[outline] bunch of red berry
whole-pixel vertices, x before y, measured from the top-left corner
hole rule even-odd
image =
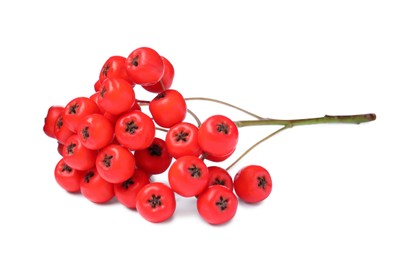
[[[89,97],[76,97],[65,106],[51,106],[48,111],[43,128],[45,134],[58,140],[58,150],[62,157],[55,167],[55,179],[62,188],[69,192],[81,192],[84,197],[95,203],[105,203],[116,197],[119,202],[129,208],[136,209],[142,217],[151,222],[162,222],[171,217],[176,209],[175,193],[185,197],[193,197],[197,199],[197,208],[200,215],[210,224],[222,224],[233,218],[238,206],[238,197],[247,203],[255,203],[263,200],[269,196],[272,186],[270,175],[263,167],[253,165],[242,168],[233,178],[225,169],[217,166],[207,167],[206,161],[221,162],[231,156],[235,150],[238,140],[238,129],[236,123],[222,115],[213,115],[197,126],[184,120],[188,111],[185,99],[178,90],[170,89],[174,78],[174,69],[171,63],[151,48],[141,47],[131,52],[128,57],[116,56],[110,57],[101,68],[98,81],[94,85],[95,92]],[[157,94],[151,101],[137,100],[134,89],[137,84],[145,90]],[[154,181],[150,176],[164,173],[168,173],[168,183]],[[166,137],[162,139],[156,135],[157,131],[166,131]],[[141,107],[147,105],[150,113],[142,112]]]

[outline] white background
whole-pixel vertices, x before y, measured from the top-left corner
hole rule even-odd
[[[0,259],[130,259],[223,259],[325,259],[410,259],[409,95],[405,94],[410,82],[410,10],[408,1],[209,1],[3,1],[0,5],[1,138]],[[67,194],[56,183],[53,176],[54,166],[60,158],[56,150],[56,143],[42,132],[43,120],[50,105],[64,105],[74,97],[91,95],[102,64],[112,55],[127,56],[132,50],[144,46],[152,47],[172,62],[176,72],[173,87],[187,97],[202,96],[224,100],[266,117],[279,118],[301,118],[337,114],[377,113],[377,121],[360,125],[322,125],[297,127],[281,133],[257,148],[231,170],[232,177],[242,166],[257,163],[269,170],[273,179],[273,192],[267,200],[257,205],[240,204],[235,218],[225,225],[211,226],[204,222],[196,212],[195,199],[178,198],[175,215],[166,223],[152,224],[142,219],[138,214],[114,202],[107,205],[93,204],[80,195]],[[236,121],[251,117],[217,104],[190,100],[188,105],[202,120],[215,113],[226,114]],[[250,145],[277,128],[273,127],[241,128],[237,152],[220,166],[227,166]],[[153,96],[136,88],[137,97],[150,100]],[[159,181],[166,180],[166,174],[156,177]]]

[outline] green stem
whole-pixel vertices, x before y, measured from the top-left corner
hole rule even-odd
[[[202,97],[192,97],[190,98],[185,98],[186,101],[194,100],[198,100],[207,101],[213,102],[225,105],[231,107],[247,114],[251,116],[256,118],[257,119],[266,119],[262,117],[250,112],[246,110],[231,104],[226,102],[215,99]]]
[[[286,129],[290,127],[287,126],[285,126],[281,128],[263,138],[257,142],[249,148],[240,156],[229,166],[226,169],[226,171],[228,171],[237,163],[246,155],[260,144],[267,140],[273,136]]]
[[[194,113],[189,109],[187,109],[187,111],[195,120],[199,129],[200,125],[201,127],[201,122],[200,120],[195,113]]]
[[[373,121],[376,119],[376,115],[371,113],[371,114],[346,115],[338,115],[336,116],[326,115],[323,117],[314,118],[298,119],[288,120],[274,119],[270,119],[250,120],[236,121],[235,124],[239,127],[251,126],[266,125],[283,125],[289,128],[294,126],[319,124],[336,123],[358,124]]]

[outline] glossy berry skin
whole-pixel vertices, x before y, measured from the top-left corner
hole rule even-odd
[[[128,208],[135,209],[136,207],[137,194],[142,188],[150,182],[150,178],[148,174],[143,171],[139,169],[135,169],[132,177],[121,183],[115,184],[114,187],[115,195],[119,202]]]
[[[198,141],[200,146],[204,152],[213,156],[218,157],[222,157],[226,156],[234,151],[237,145],[239,132],[237,127],[234,122],[230,119],[222,115],[214,115],[205,120],[199,128],[198,135]]]
[[[198,212],[203,219],[210,224],[217,225],[225,223],[231,220],[235,216],[238,206],[238,200],[233,191],[224,186],[220,185],[214,185],[207,188],[204,192],[200,194],[197,200],[197,208]]]
[[[158,174],[162,173],[167,170],[171,163],[172,159],[167,150],[166,146],[165,141],[159,138],[154,138],[154,139],[150,146],[144,149],[135,151],[134,154],[135,159],[137,168],[139,168],[150,174]]]
[[[100,84],[102,84],[106,78],[120,78],[132,83],[128,76],[126,65],[126,58],[121,56],[112,56],[110,57],[109,57],[100,70],[99,79]]]
[[[172,84],[175,72],[174,69],[173,65],[169,62],[169,60],[164,57],[161,57],[163,61],[164,67],[164,73],[160,81],[152,85],[142,85],[143,88],[148,91],[154,93],[159,93],[170,88]]]
[[[123,79],[119,78],[107,78],[102,82],[102,86],[100,92],[99,90],[100,95],[98,97],[98,104],[102,109],[104,111],[109,113],[113,115],[117,115],[121,114],[130,110],[133,105],[135,101],[135,93],[133,87],[130,83]]]
[[[79,137],[82,144],[89,149],[94,150],[98,150],[103,148],[112,142],[114,135],[114,127],[111,122],[107,118],[100,114],[92,114],[85,117],[80,121],[78,126],[77,133]]]
[[[168,176],[168,180],[171,187],[175,192],[182,196],[186,197],[190,197],[195,196],[199,194],[207,187],[209,176],[208,169],[206,165],[198,157],[192,156],[184,156],[177,159],[171,166],[169,170]]]
[[[128,76],[135,84],[144,85],[152,85],[158,82],[162,77],[164,73],[164,66],[163,61],[161,57],[154,49],[147,47],[141,47],[136,49],[130,53],[126,60],[126,67]]]
[[[133,176],[134,172],[135,164],[135,160],[133,154],[129,150],[125,148],[120,145],[114,144],[110,144],[99,151],[97,157],[95,161],[96,168],[99,174],[102,178],[108,182],[113,183],[120,183],[125,181]]]
[[[175,195],[171,188],[165,184],[160,182],[153,182],[144,186],[138,193],[137,198],[136,208],[139,214],[145,219],[151,222],[156,223],[162,222],[170,218],[174,213],[176,208],[176,204]]]
[[[46,135],[52,138],[56,138],[54,130],[56,122],[56,121],[64,109],[64,107],[60,106],[51,106],[48,110],[47,114],[44,120],[43,130]]]
[[[230,174],[224,169],[218,166],[209,166],[208,169],[209,175],[208,186],[217,185],[221,185],[226,187],[230,190],[233,191],[233,180]]]
[[[186,116],[187,108],[185,100],[183,96],[179,92],[175,90],[170,89],[160,93],[151,101],[149,105],[149,109],[152,115],[154,120],[158,125],[162,127],[169,128],[176,124],[180,123],[184,120]]]
[[[190,123],[186,122],[181,122],[171,127],[167,133],[165,139],[167,148],[169,153],[172,157],[177,158],[188,155],[194,156],[198,157],[202,152],[202,151],[198,143],[198,128],[194,125]]]
[[[81,142],[79,137],[76,133],[67,139],[64,145],[62,153],[63,153],[63,158],[67,165],[75,169],[84,171],[94,167],[95,165],[95,160],[97,156],[97,151],[86,148]]]
[[[223,156],[216,156],[212,154],[206,154],[205,159],[213,162],[220,162],[224,161],[230,157],[235,151],[235,149],[233,150],[227,154]]]
[[[101,204],[110,201],[115,196],[114,189],[114,184],[110,183],[105,180],[100,176],[95,168],[94,168],[85,172],[80,185],[80,190],[83,196],[92,202]]]
[[[67,165],[63,159],[61,159],[57,164],[54,171],[54,176],[58,185],[68,192],[72,192],[72,193],[81,191],[80,190],[80,184],[84,174],[84,172],[82,171],[77,170]]]
[[[133,110],[120,116],[117,120],[115,126],[115,132],[116,138],[118,142],[129,149],[134,150],[139,150],[144,149],[150,146],[153,141],[155,137],[155,125],[151,118],[147,115],[141,111],[137,110]]]
[[[262,201],[267,198],[270,194],[272,189],[272,182],[271,177],[268,171],[264,168],[260,166],[256,165],[250,165],[243,168],[235,175],[234,180],[234,188],[235,192],[240,199],[248,203],[256,203]]]
[[[73,132],[77,132],[78,125],[82,118],[88,115],[101,112],[98,106],[94,101],[89,98],[85,97],[79,97],[70,101],[65,107],[62,114],[63,116],[64,122],[69,129]]]
[[[55,121],[54,131],[55,137],[59,143],[64,144],[68,137],[69,137],[75,133],[68,128],[63,118],[62,113],[61,114]]]

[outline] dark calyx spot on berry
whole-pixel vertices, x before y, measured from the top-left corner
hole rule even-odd
[[[135,183],[133,179],[134,178],[131,178],[123,182],[121,186],[125,189],[127,189]]]
[[[132,134],[136,134],[135,133],[138,128],[138,126],[134,124],[136,123],[132,120],[133,121],[126,122],[126,127],[125,131],[128,133]]]
[[[103,98],[107,90],[105,86],[102,86],[101,89],[100,94],[101,98]]]
[[[154,208],[158,207],[162,205],[161,198],[161,196],[160,195],[156,196],[155,194],[152,194],[151,198],[148,201],[148,203],[152,206],[150,207]]]
[[[68,155],[72,155],[74,152],[74,150],[76,146],[76,144],[72,143],[68,145],[67,146],[67,153]]]
[[[257,179],[258,183],[258,187],[263,188],[261,189],[265,189],[266,185],[268,184],[265,178],[265,176],[258,176]]]
[[[196,178],[202,177],[201,176],[201,169],[196,166],[197,165],[192,165],[192,166],[188,168],[188,172],[190,173],[191,177]]]
[[[229,132],[229,127],[228,125],[224,123],[219,123],[221,124],[217,124],[217,132],[223,132],[224,134],[228,134]]]
[[[71,105],[69,108],[69,114],[77,114],[79,108],[79,104],[76,103],[76,104]]]
[[[113,155],[111,155],[105,154],[102,163],[103,161],[104,166],[107,167],[111,167],[111,160],[113,157]]]
[[[59,117],[56,124],[58,129],[60,129],[63,125],[63,120],[61,116],[60,119]]]
[[[148,151],[151,156],[156,156],[160,157],[162,154],[162,149],[159,145],[155,144],[152,144],[152,145],[148,147]]]
[[[218,178],[215,178],[212,184],[213,185],[220,185],[224,186],[225,184],[225,180],[222,180]]]
[[[84,177],[84,181],[87,183],[89,183],[92,177],[95,175],[93,171],[91,171],[87,173]]]
[[[138,62],[139,56],[140,55],[138,55],[134,57],[131,62],[133,66],[137,66],[136,67],[140,64]]]
[[[110,68],[111,67],[107,64],[103,69],[102,71],[102,75],[105,77],[107,77],[108,72]]]
[[[154,99],[157,100],[161,99],[165,97],[166,97],[166,93],[164,92],[159,93]]]
[[[183,142],[187,142],[188,140],[189,133],[188,135],[188,133],[183,131],[182,129],[179,133],[175,134],[175,141],[178,142],[182,141]]]
[[[229,200],[220,196],[218,201],[214,204],[218,207],[219,207],[220,210],[223,211],[226,209],[227,209]]]
[[[70,172],[68,173],[72,172],[72,168],[66,164],[64,164],[62,170],[62,172]]]
[[[85,139],[89,138],[90,136],[88,131],[89,129],[88,125],[87,127],[84,127],[81,131],[82,137]]]

